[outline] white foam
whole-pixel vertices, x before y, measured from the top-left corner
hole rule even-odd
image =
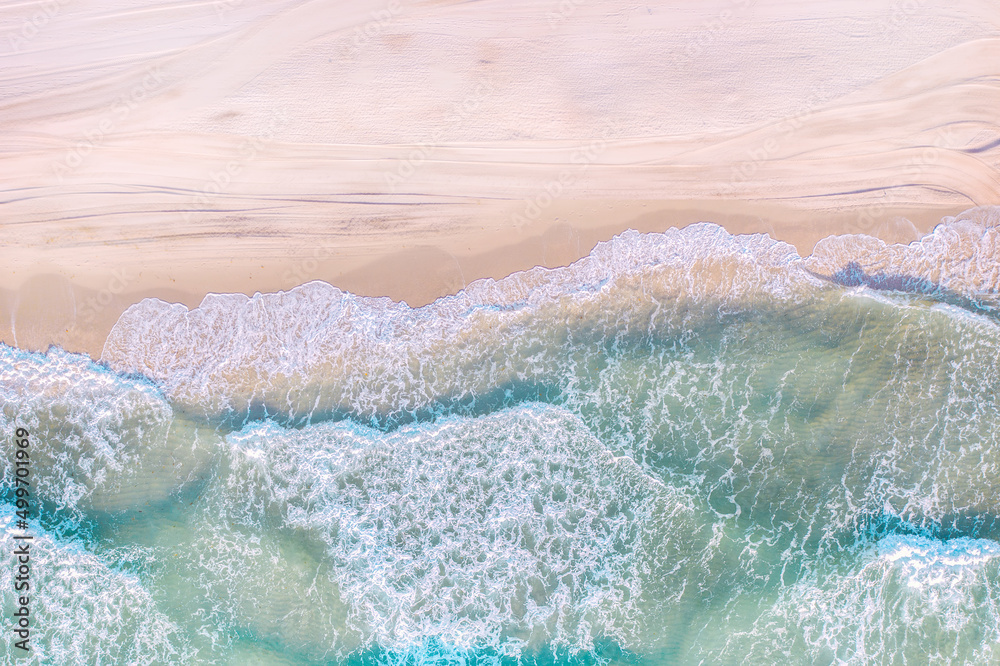
[[[418,309],[384,299],[357,297],[317,281],[278,294],[210,295],[194,310],[148,298],[126,310],[110,334],[101,358],[118,372],[143,372],[161,384],[169,396],[201,411],[247,410],[256,400],[276,411],[304,412],[345,409],[361,414],[418,409],[440,396],[483,392],[530,374],[540,366],[531,359],[537,348],[565,335],[566,326],[604,330],[609,336],[658,328],[678,330],[700,318],[714,318],[720,309],[735,312],[768,299],[786,299],[794,296],[789,269],[798,258],[791,246],[763,235],[732,236],[716,225],[705,223],[659,234],[626,233],[596,247],[592,254],[568,267],[552,270],[537,268],[499,280],[478,280],[459,293]]]
[[[879,557],[892,564],[906,579],[908,587],[921,590],[929,587],[963,585],[970,572],[978,572],[981,566],[1000,557],[1000,544],[984,539],[959,538],[948,541],[941,541],[920,537],[891,536],[881,541],[878,546]]]
[[[119,372],[144,373],[158,382],[170,398],[196,411],[247,413],[254,406],[300,418],[345,411],[366,417],[424,409],[440,398],[482,394],[515,381],[538,381],[555,363],[546,352],[572,334],[577,339],[611,340],[632,334],[688,334],[718,317],[783,303],[798,303],[826,284],[815,275],[832,276],[854,261],[870,276],[899,274],[971,299],[1000,293],[999,208],[984,208],[945,221],[923,240],[902,247],[864,236],[832,237],[818,244],[814,255],[802,261],[791,246],[762,234],[734,236],[715,224],[702,223],[654,234],[625,233],[595,247],[590,255],[565,268],[537,268],[499,280],[478,280],[459,293],[415,310],[384,298],[357,297],[318,281],[275,294],[208,295],[196,310],[148,298],[125,311],[108,337],[101,359]]]
[[[1000,297],[1000,206],[973,208],[958,216],[946,218],[927,235],[908,244],[889,244],[877,238],[861,235],[832,236],[817,243],[812,255],[805,260],[806,267],[817,273],[831,276],[853,262],[867,276],[900,276],[915,281],[924,280],[929,287],[940,287],[969,298],[985,295]]]
[[[32,619],[31,658],[23,663],[42,664],[75,664],[124,663],[150,666],[189,663],[192,655],[178,626],[157,609],[152,596],[137,576],[120,571],[76,542],[61,540],[32,521],[29,530],[34,537],[31,546],[30,610]],[[15,559],[12,547],[6,547],[0,555],[0,604],[5,610],[13,608]],[[13,534],[22,534],[21,530],[14,530],[15,515],[12,507],[3,505],[0,509],[0,541],[9,546]],[[12,645],[18,639],[7,625],[0,636],[4,654],[12,658],[21,653]]]
[[[205,459],[204,447],[198,448],[199,435],[194,426],[181,419],[174,419],[172,409],[157,388],[147,379],[121,376],[92,362],[89,358],[53,348],[46,354],[29,353],[0,345],[0,429],[11,434],[18,426],[29,430],[32,482],[39,498],[53,503],[57,508],[72,512],[83,509],[115,510],[165,496],[184,481]],[[0,459],[0,470],[5,480],[13,477],[13,458],[6,456]]]
[[[217,599],[201,620],[205,632],[247,631],[318,658],[344,654],[358,644],[416,655],[437,645],[514,655],[544,645],[582,651],[607,638],[640,652],[679,635],[685,595],[732,593],[722,614],[733,637],[725,655],[767,663],[799,659],[775,633],[801,640],[809,660],[864,663],[888,654],[958,654],[975,663],[998,657],[974,629],[997,626],[997,545],[990,541],[890,537],[860,553],[852,550],[870,523],[982,533],[996,511],[997,326],[973,327],[946,306],[897,307],[926,300],[863,287],[844,290],[809,274],[791,247],[762,236],[731,236],[713,224],[659,234],[623,234],[572,266],[482,281],[424,308],[353,296],[320,282],[272,295],[211,295],[195,310],[147,299],[124,314],[108,341],[104,357],[116,370],[148,372],[171,399],[209,414],[264,405],[273,413],[322,418],[340,408],[356,418],[419,410],[453,398],[482,395],[521,383],[555,384],[563,407],[526,404],[478,418],[450,417],[384,432],[346,421],[289,429],[264,420],[228,437],[191,539],[200,545],[175,578],[193,583],[190,599]],[[54,442],[50,489],[68,506],[84,505],[104,482],[112,495],[130,459],[158,446],[179,421],[152,383],[120,376],[56,350],[46,357],[9,351],[0,387]],[[858,241],[833,269],[862,256],[904,253],[900,264],[861,263],[870,271],[925,270],[946,247],[967,257],[916,277],[936,280],[962,297],[992,285],[990,232],[963,219],[939,227],[926,242],[896,247]],[[290,534],[306,553],[285,549],[275,535]],[[773,594],[746,624],[746,608]],[[295,595],[301,587],[314,594],[307,609]],[[766,587],[787,571],[791,586]],[[759,309],[765,316],[725,318]],[[295,583],[278,591],[285,571]]]
[[[1000,544],[990,540],[963,538],[942,541],[925,537],[894,535],[886,538],[838,566],[828,562],[801,581],[780,591],[777,600],[754,621],[751,628],[734,630],[724,653],[759,662],[787,659],[857,664],[877,663],[892,655],[902,663],[994,663],[1000,655],[1000,593],[996,585],[1000,571]]]
[[[224,502],[235,515],[258,524],[285,524],[305,531],[325,544],[336,585],[362,621],[368,639],[387,649],[410,651],[431,639],[460,648],[488,648],[513,656],[529,645],[588,651],[596,638],[606,637],[634,647],[645,631],[664,631],[650,607],[678,602],[689,582],[682,570],[690,551],[698,551],[699,539],[690,498],[645,475],[630,458],[612,456],[573,414],[551,406],[527,405],[476,419],[448,418],[437,423],[403,427],[387,435],[349,422],[327,423],[289,431],[272,424],[256,424],[227,439],[232,449],[231,475]]]

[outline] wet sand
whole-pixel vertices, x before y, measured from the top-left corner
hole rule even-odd
[[[303,235],[248,259],[257,238],[233,238],[227,244],[232,255],[221,262],[207,257],[193,244],[162,251],[159,262],[143,260],[143,255],[127,248],[105,249],[104,256],[110,263],[67,275],[56,266],[30,275],[18,290],[0,290],[0,325],[5,343],[40,352],[52,344],[99,359],[106,336],[123,311],[143,298],[154,297],[195,308],[207,292],[252,294],[282,291],[312,280],[324,280],[340,288],[363,296],[384,296],[417,307],[456,292],[475,279],[500,277],[536,266],[564,266],[590,253],[595,244],[629,228],[649,233],[701,221],[714,221],[733,233],[765,233],[795,245],[801,256],[808,256],[816,242],[829,235],[856,232],[857,212],[805,212],[746,202],[716,202],[598,201],[560,201],[543,223],[513,233],[485,214],[476,220],[481,228],[412,237],[387,231],[380,237],[348,235],[333,246]],[[959,214],[960,209],[930,207],[920,210],[884,210],[869,232],[889,242],[910,242],[931,230],[943,216]]]

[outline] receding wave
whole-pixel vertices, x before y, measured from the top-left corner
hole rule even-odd
[[[208,295],[197,310],[149,298],[125,311],[106,341],[102,360],[119,372],[142,373],[157,381],[171,399],[204,414],[279,416],[303,423],[349,414],[362,419],[415,417],[440,405],[500,391],[546,391],[550,378],[575,357],[568,349],[607,347],[638,338],[676,339],[700,335],[720,322],[767,311],[786,312],[830,297],[830,286],[880,285],[945,301],[951,292],[979,303],[1000,296],[1000,211],[986,208],[942,224],[929,237],[908,246],[890,246],[864,236],[830,239],[805,261],[788,245],[763,235],[735,236],[708,222],[659,234],[628,232],[596,247],[591,255],[563,269],[535,269],[500,280],[477,281],[458,294],[417,309],[385,299],[358,297],[317,281],[278,294]]]

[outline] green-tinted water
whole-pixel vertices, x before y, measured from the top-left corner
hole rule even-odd
[[[633,252],[642,260],[607,272],[530,274],[416,311],[352,297],[315,283],[286,295],[212,304],[190,314],[156,304],[123,319],[104,352],[111,369],[53,349],[47,356],[2,349],[3,432],[31,431],[34,485],[43,504],[29,530],[35,535],[32,653],[26,664],[596,663],[649,664],[1000,663],[999,327],[989,308],[965,309],[932,292],[918,295],[839,285],[794,272],[782,247],[726,237],[736,250],[717,259],[647,259],[632,245],[614,248],[613,258]],[[5,619],[14,611],[12,549],[4,548],[0,587]],[[16,535],[13,484],[4,484],[3,531]],[[3,636],[4,663],[15,662],[15,636]]]

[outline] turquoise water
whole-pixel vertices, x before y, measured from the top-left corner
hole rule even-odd
[[[949,221],[920,243],[892,248],[869,241],[828,242],[807,260],[765,236],[733,236],[707,223],[662,234],[623,234],[572,266],[480,282],[422,309],[354,296],[317,281],[277,295],[210,296],[196,311],[148,298],[122,315],[99,363],[54,348],[44,355],[0,347],[1,427],[8,440],[18,425],[31,431],[34,480],[42,505],[29,530],[35,535],[33,653],[16,663],[60,664],[850,664],[1000,663],[1000,317],[996,308],[1000,247],[991,217]],[[15,534],[11,454],[5,456],[1,524],[6,536]],[[4,547],[0,586],[4,618],[13,613],[13,555]],[[10,630],[2,638],[3,664],[16,662]]]

